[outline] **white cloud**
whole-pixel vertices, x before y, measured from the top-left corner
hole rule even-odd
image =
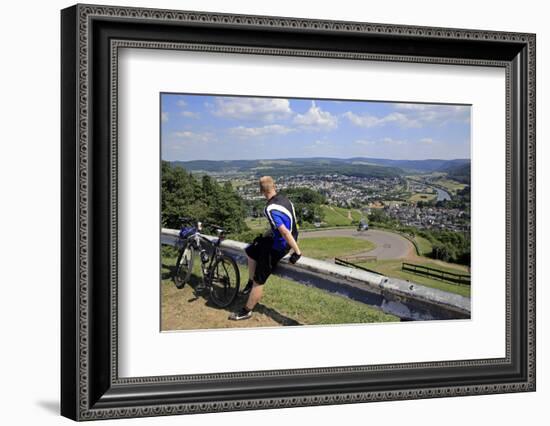
[[[272,98],[216,98],[212,113],[216,116],[225,118],[257,120],[261,121],[270,122],[280,119],[288,118],[293,113],[288,99]]]
[[[400,127],[411,128],[417,128],[422,127],[427,124],[438,125],[444,125],[450,122],[460,122],[465,123],[469,122],[470,114],[470,108],[467,106],[445,105],[411,104],[394,104],[395,111],[389,113],[383,116],[376,116],[368,113],[362,114],[357,114],[349,111],[343,114],[351,123],[359,127],[369,128],[390,125],[396,125]]]
[[[186,110],[185,109],[188,105],[186,101],[182,99],[179,99],[176,103],[176,105],[180,108],[179,115],[184,117],[187,118],[199,118],[200,114],[197,112],[190,111]]]
[[[386,137],[382,139],[382,143],[386,144],[395,145],[403,145],[407,142],[404,140],[396,140],[390,137]]]
[[[216,139],[212,133],[206,132],[202,133],[198,132],[186,131],[177,131],[170,134],[182,142],[199,142],[204,143],[212,141]]]
[[[374,140],[359,139],[354,141],[355,144],[367,146],[375,146],[390,145],[395,146],[404,145],[408,142],[405,140],[396,140],[390,137],[385,137],[385,138]]]
[[[302,127],[312,130],[328,130],[337,128],[338,121],[337,117],[333,115],[327,111],[322,111],[321,108],[316,105],[314,100],[309,110],[304,114],[297,114],[293,122]]]
[[[168,118],[168,113],[166,112],[162,112],[161,115],[161,122],[165,123],[168,122],[169,116]]]
[[[393,105],[395,109],[404,113],[412,119],[414,119],[422,123],[426,123],[442,125],[451,122],[457,122],[468,123],[470,119],[470,106],[460,105],[445,105],[423,104],[410,104],[400,103]]]
[[[376,144],[376,141],[372,140],[366,140],[360,139],[362,140],[355,140],[354,143],[360,145],[368,146],[372,146],[372,145]]]
[[[382,117],[378,117],[367,113],[365,114],[359,115],[349,111],[343,114],[351,123],[359,127],[364,127],[369,128],[381,126],[388,124],[395,124],[402,127],[420,127],[420,122],[414,119],[409,118],[407,115],[399,112],[392,112]]]
[[[200,114],[196,112],[188,111],[183,111],[179,114],[182,116],[188,118],[199,118],[200,116]]]
[[[282,135],[287,134],[293,131],[294,129],[281,125],[274,124],[272,125],[267,125],[259,127],[248,127],[240,126],[229,129],[229,133],[240,138],[263,137],[267,135]]]
[[[430,145],[434,143],[434,140],[431,138],[424,138],[420,139],[420,142],[426,144]]]

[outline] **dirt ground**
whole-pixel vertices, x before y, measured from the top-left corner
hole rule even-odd
[[[162,298],[161,331],[171,330],[210,329],[222,328],[279,327],[283,325],[300,325],[296,321],[260,304],[255,308],[252,318],[242,321],[231,321],[227,318],[231,312],[240,308],[245,302],[245,298],[239,297],[229,308],[218,308],[209,301],[206,293],[196,295],[192,286],[186,285],[183,289],[179,289],[170,281],[164,280],[161,286]],[[205,309],[207,307],[212,309]]]

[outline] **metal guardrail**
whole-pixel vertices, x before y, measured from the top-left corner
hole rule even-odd
[[[411,263],[403,262],[402,265],[402,270],[413,272],[419,274],[437,278],[455,283],[467,285],[471,285],[471,279],[470,275],[454,273],[439,269]]]
[[[422,286],[411,282],[387,277],[376,273],[302,256],[300,260],[294,265],[289,262],[287,255],[280,261],[274,274],[281,277],[289,279],[303,285],[314,287],[377,307],[383,311],[397,316],[403,320],[470,319],[471,302],[469,298],[440,290]],[[238,262],[246,264],[245,243],[231,240],[224,240],[221,244],[221,249],[234,257]],[[168,245],[174,245],[178,238],[177,230],[163,228],[161,234],[161,244]]]

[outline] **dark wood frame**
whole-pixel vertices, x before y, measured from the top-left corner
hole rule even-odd
[[[62,83],[62,162],[61,403],[61,414],[72,419],[82,420],[328,404],[512,392],[535,390],[535,35],[531,34],[346,22],[82,5],[77,5],[61,11]],[[117,372],[117,226],[116,217],[117,183],[116,131],[117,49],[124,46],[166,49],[187,49],[338,58],[353,60],[376,60],[493,66],[506,68],[507,142],[506,191],[507,216],[506,283],[506,358],[371,366],[330,367],[313,369],[120,379]]]

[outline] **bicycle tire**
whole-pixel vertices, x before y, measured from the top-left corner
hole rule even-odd
[[[189,280],[192,273],[194,262],[195,252],[193,248],[187,245],[180,250],[176,263],[176,268],[174,276],[174,283],[178,289],[182,289]],[[187,250],[189,254],[188,261],[186,264],[182,263],[183,257]]]
[[[233,303],[237,297],[240,285],[240,271],[234,259],[227,255],[221,255],[216,260],[209,275],[210,293],[210,300],[217,306],[221,308],[227,307]],[[221,273],[225,274],[225,277],[216,277],[213,275],[220,272],[220,266],[222,269]],[[232,273],[233,280],[228,276]]]

